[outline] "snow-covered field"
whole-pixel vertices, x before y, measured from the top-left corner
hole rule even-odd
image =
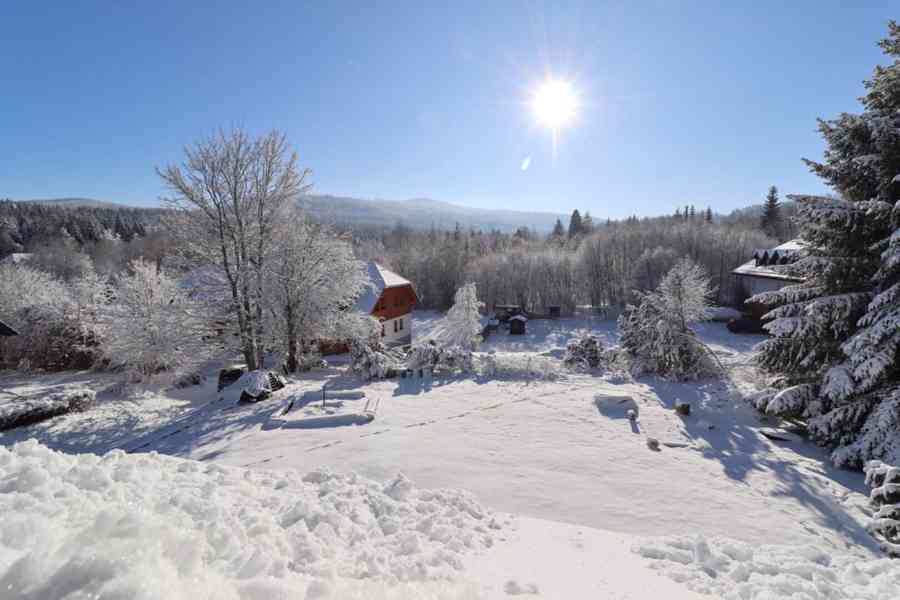
[[[900,567],[874,562],[876,546],[863,528],[869,513],[862,475],[829,467],[821,450],[804,442],[775,442],[759,434],[760,418],[739,400],[759,385],[749,352],[760,337],[730,335],[722,324],[707,323],[697,329],[728,369],[729,379],[686,384],[611,375],[568,374],[556,381],[515,378],[418,378],[362,383],[334,368],[303,377],[260,404],[235,406],[219,401],[211,384],[173,393],[148,387],[144,399],[106,399],[98,409],[1,434],[0,444],[8,445],[32,437],[55,449],[101,451],[114,447],[141,452],[151,450],[200,462],[181,462],[142,453],[84,460],[87,469],[116,471],[118,464],[150,465],[167,484],[146,492],[154,505],[219,480],[286,482],[285,493],[275,483],[226,486],[229,500],[206,510],[225,510],[259,519],[240,526],[264,536],[277,531],[276,554],[290,554],[291,537],[273,525],[303,485],[303,474],[325,470],[358,474],[358,481],[392,482],[401,472],[422,489],[466,489],[486,511],[496,511],[499,530],[477,531],[492,540],[465,551],[435,578],[429,574],[414,578],[414,597],[541,597],[694,598],[698,592],[744,598],[785,597],[804,580],[812,586],[797,598],[878,598],[893,585],[900,593]],[[484,345],[484,350],[536,353],[555,360],[570,337],[588,329],[609,343],[615,340],[615,322],[586,319],[529,322],[527,336],[494,335]],[[327,383],[330,389],[361,391],[367,398],[342,400],[336,409],[299,412],[319,421],[308,427],[282,427],[278,422],[286,400]],[[340,580],[323,597],[338,589],[348,598],[361,589],[352,571],[362,563],[349,541],[339,560],[332,561]],[[207,565],[236,595],[251,596],[224,563],[202,563],[217,554],[206,552],[191,568]],[[129,497],[116,488],[90,489],[91,477],[63,478],[83,494],[96,493],[113,502]],[[6,554],[0,554],[0,574],[26,549],[7,543],[22,524],[1,529]],[[376,418],[369,424],[327,416],[358,412],[370,398],[380,401]],[[77,472],[76,458],[53,456],[44,469]],[[814,578],[829,578],[836,590],[853,578],[853,596],[815,587]],[[636,424],[610,407],[630,398],[639,411]],[[283,573],[307,587],[318,573],[284,567]],[[14,382],[14,389],[38,392],[48,377]],[[10,458],[0,458],[0,486],[9,491]],[[425,539],[415,552],[437,552],[416,523],[403,524]],[[794,563],[768,559],[793,552],[784,546],[805,546]],[[691,416],[679,418],[672,409],[677,400],[691,403]],[[413,321],[417,337],[434,319],[425,313]],[[389,573],[365,592],[376,594],[391,578]],[[198,481],[171,486],[186,471]],[[39,506],[29,493],[18,501],[24,506]],[[648,436],[661,441],[659,452],[647,447]],[[30,445],[27,452],[44,457],[48,451]],[[386,490],[385,484],[363,483],[362,488]],[[70,548],[57,537],[48,547]],[[94,517],[81,516],[86,532]],[[686,536],[690,547],[670,536]],[[51,492],[37,494],[50,503]]]

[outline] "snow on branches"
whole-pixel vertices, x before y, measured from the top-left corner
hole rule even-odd
[[[131,273],[120,278],[118,284],[110,289],[111,301],[101,311],[104,333],[101,349],[111,365],[129,369],[138,376],[145,376],[176,368],[187,368],[205,359],[211,350],[211,344],[205,339],[211,332],[201,306],[189,299],[185,291],[176,280],[159,271],[153,263],[138,259],[131,263]]]
[[[874,459],[865,465],[866,484],[872,488],[870,494],[870,501],[876,510],[873,516],[873,521],[867,525],[867,529],[879,542],[883,550],[890,556],[900,558],[900,468],[887,465]]]
[[[570,369],[578,369],[587,370],[595,368],[599,366],[603,359],[603,343],[595,336],[590,334],[586,334],[571,340],[567,344],[566,351],[562,362]]]
[[[480,342],[482,329],[480,309],[485,305],[477,299],[476,283],[467,283],[458,289],[454,298],[454,303],[440,323],[435,327],[435,333],[430,337],[443,347],[457,346],[471,351],[475,349]]]
[[[706,316],[709,307],[710,283],[703,269],[688,259],[681,259],[663,279],[657,291],[640,294],[638,306],[629,306],[620,318],[621,345],[632,360],[632,370],[633,374],[652,373],[678,380],[696,379],[712,374],[715,370],[715,365],[708,350],[697,338],[690,325]]]

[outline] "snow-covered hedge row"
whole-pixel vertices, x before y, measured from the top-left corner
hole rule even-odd
[[[496,521],[468,493],[455,491],[416,489],[402,474],[385,486],[357,476],[318,471],[302,476],[294,472],[277,473],[225,467],[152,454],[66,455],[31,441],[0,450],[0,596],[24,599],[75,597],[212,599],[341,598],[434,598],[450,589],[465,554],[491,545]],[[462,597],[448,593],[439,597]]]
[[[559,379],[562,375],[560,361],[533,353],[511,352],[492,352],[480,356],[478,370],[481,376],[552,380]]]
[[[653,561],[651,566],[693,590],[719,599],[732,600],[791,598],[807,600],[882,600],[897,597],[900,578],[900,562],[889,559],[867,559],[806,546],[753,545],[731,540],[697,537],[664,538],[641,543],[634,548],[635,552]]]

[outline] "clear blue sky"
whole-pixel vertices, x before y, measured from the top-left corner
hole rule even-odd
[[[814,118],[857,109],[863,80],[883,57],[876,45],[890,17],[900,17],[895,2],[677,2],[584,2],[568,4],[495,2],[56,2],[5,1],[0,7],[0,196],[16,199],[77,196],[152,205],[163,192],[153,167],[179,160],[184,144],[236,123],[256,132],[277,128],[286,132],[319,193],[398,199],[426,197],[479,207],[567,212],[576,207],[600,217],[667,213],[686,202],[723,211],[760,201],[771,183],[788,193],[826,190],[799,160],[823,153]],[[537,124],[526,102],[546,73],[572,80],[582,104],[576,123],[563,132],[555,162],[548,131]]]

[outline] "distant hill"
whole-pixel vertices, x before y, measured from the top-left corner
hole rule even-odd
[[[392,226],[401,223],[413,228],[428,228],[451,229],[458,223],[464,228],[477,227],[484,230],[495,229],[508,232],[523,226],[542,232],[551,231],[557,218],[568,224],[568,215],[540,212],[474,208],[430,199],[415,199],[399,201],[358,199],[359,198],[312,194],[305,197],[302,203],[316,220],[342,225],[359,225]],[[75,208],[133,208],[121,203],[85,198],[55,198],[51,199],[23,200],[19,202]]]
[[[60,206],[76,208],[82,207],[99,208],[134,208],[125,204],[115,202],[85,198],[76,198],[71,198],[36,199],[30,200],[22,200],[22,202],[54,206]]]
[[[415,228],[429,228],[433,226],[442,229],[453,228],[457,222],[464,228],[472,227],[512,231],[522,226],[544,232],[550,231],[559,217],[565,224],[569,216],[555,213],[474,208],[428,199],[414,199],[402,201],[372,200],[326,195],[308,195],[302,203],[317,220],[346,225],[371,225],[392,226],[399,223]]]

